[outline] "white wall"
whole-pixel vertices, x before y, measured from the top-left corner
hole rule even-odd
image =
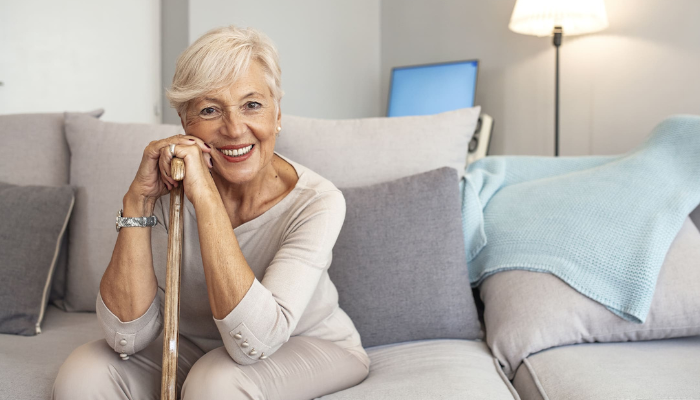
[[[617,154],[630,150],[646,138],[655,124],[670,114],[683,113],[700,114],[700,29],[697,24],[700,13],[700,0],[605,0],[611,28],[596,34],[565,38],[560,51],[560,155]],[[475,102],[496,119],[491,154],[552,155],[554,146],[554,49],[551,39],[520,35],[509,31],[507,27],[515,1],[443,0],[418,1],[382,0],[381,17],[382,56],[381,61],[382,103],[385,107],[391,67],[395,66],[475,58],[480,60],[479,82]]]
[[[103,120],[158,123],[160,119],[153,110],[160,102],[160,0],[121,0],[117,1],[75,0],[66,1],[44,0],[0,1],[0,82],[0,114],[10,113],[84,111],[100,108],[106,109]]]
[[[189,23],[190,43],[212,28],[233,24],[244,27],[253,27],[266,33],[278,47],[282,72],[282,85],[286,94],[281,102],[283,113],[309,117],[334,119],[379,116],[384,112],[379,102],[380,92],[380,0],[274,0],[262,2],[254,2],[238,0],[189,0]]]

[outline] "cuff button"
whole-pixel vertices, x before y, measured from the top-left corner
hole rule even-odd
[[[127,340],[125,339],[121,339],[119,343],[122,346],[126,346],[127,344]]]
[[[252,356],[257,354],[257,352],[253,347],[252,349],[249,353],[249,355],[251,355]]]
[[[261,360],[267,359],[268,357],[263,353],[262,352],[259,358]]]
[[[241,342],[241,347],[244,347],[245,348],[249,346],[248,342],[247,341],[246,339],[242,344]]]
[[[125,353],[121,353],[120,355],[121,359],[125,361],[129,359],[129,356]]]
[[[242,337],[241,332],[239,332],[234,335],[232,336],[236,339],[241,339]]]

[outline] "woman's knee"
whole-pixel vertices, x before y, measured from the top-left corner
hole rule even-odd
[[[224,346],[211,351],[199,359],[192,367],[182,387],[182,400],[197,399],[265,399],[255,383],[249,379],[227,353]]]
[[[104,340],[98,340],[84,344],[72,352],[60,368],[53,387],[53,399],[71,399],[90,398],[113,381],[113,373],[111,365],[120,360],[118,356],[107,344]]]

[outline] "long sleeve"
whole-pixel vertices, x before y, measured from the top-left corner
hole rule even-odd
[[[242,300],[226,317],[220,320],[214,319],[229,355],[239,364],[251,364],[264,359],[272,354],[288,340],[312,297],[322,275],[329,266],[332,258],[332,250],[345,218],[345,201],[340,191],[336,189],[321,193],[302,209],[294,219],[283,238],[280,247],[265,272],[262,282],[255,280]]]
[[[145,348],[159,336],[163,327],[162,302],[161,297],[164,290],[159,287],[151,304],[145,313],[134,321],[123,322],[106,306],[99,292],[96,302],[96,313],[107,342],[116,352],[131,355]],[[167,239],[168,233],[164,224],[165,220],[161,202],[159,199],[154,212],[160,222],[153,228],[151,235],[153,266],[164,265],[166,261]]]
[[[123,322],[106,307],[99,293],[96,304],[97,316],[105,336],[107,342],[116,352],[131,355],[145,348],[159,336],[162,329],[162,322],[163,320],[160,309],[160,297],[156,295],[148,310],[141,316],[133,321]]]

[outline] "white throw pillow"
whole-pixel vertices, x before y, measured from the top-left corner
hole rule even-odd
[[[356,187],[388,181],[425,172],[446,166],[456,169],[461,179],[465,169],[469,143],[476,127],[481,108],[477,106],[428,116],[420,116],[339,120],[324,120],[282,115],[282,130],[277,140],[276,151],[309,168],[332,182],[339,187]]]

